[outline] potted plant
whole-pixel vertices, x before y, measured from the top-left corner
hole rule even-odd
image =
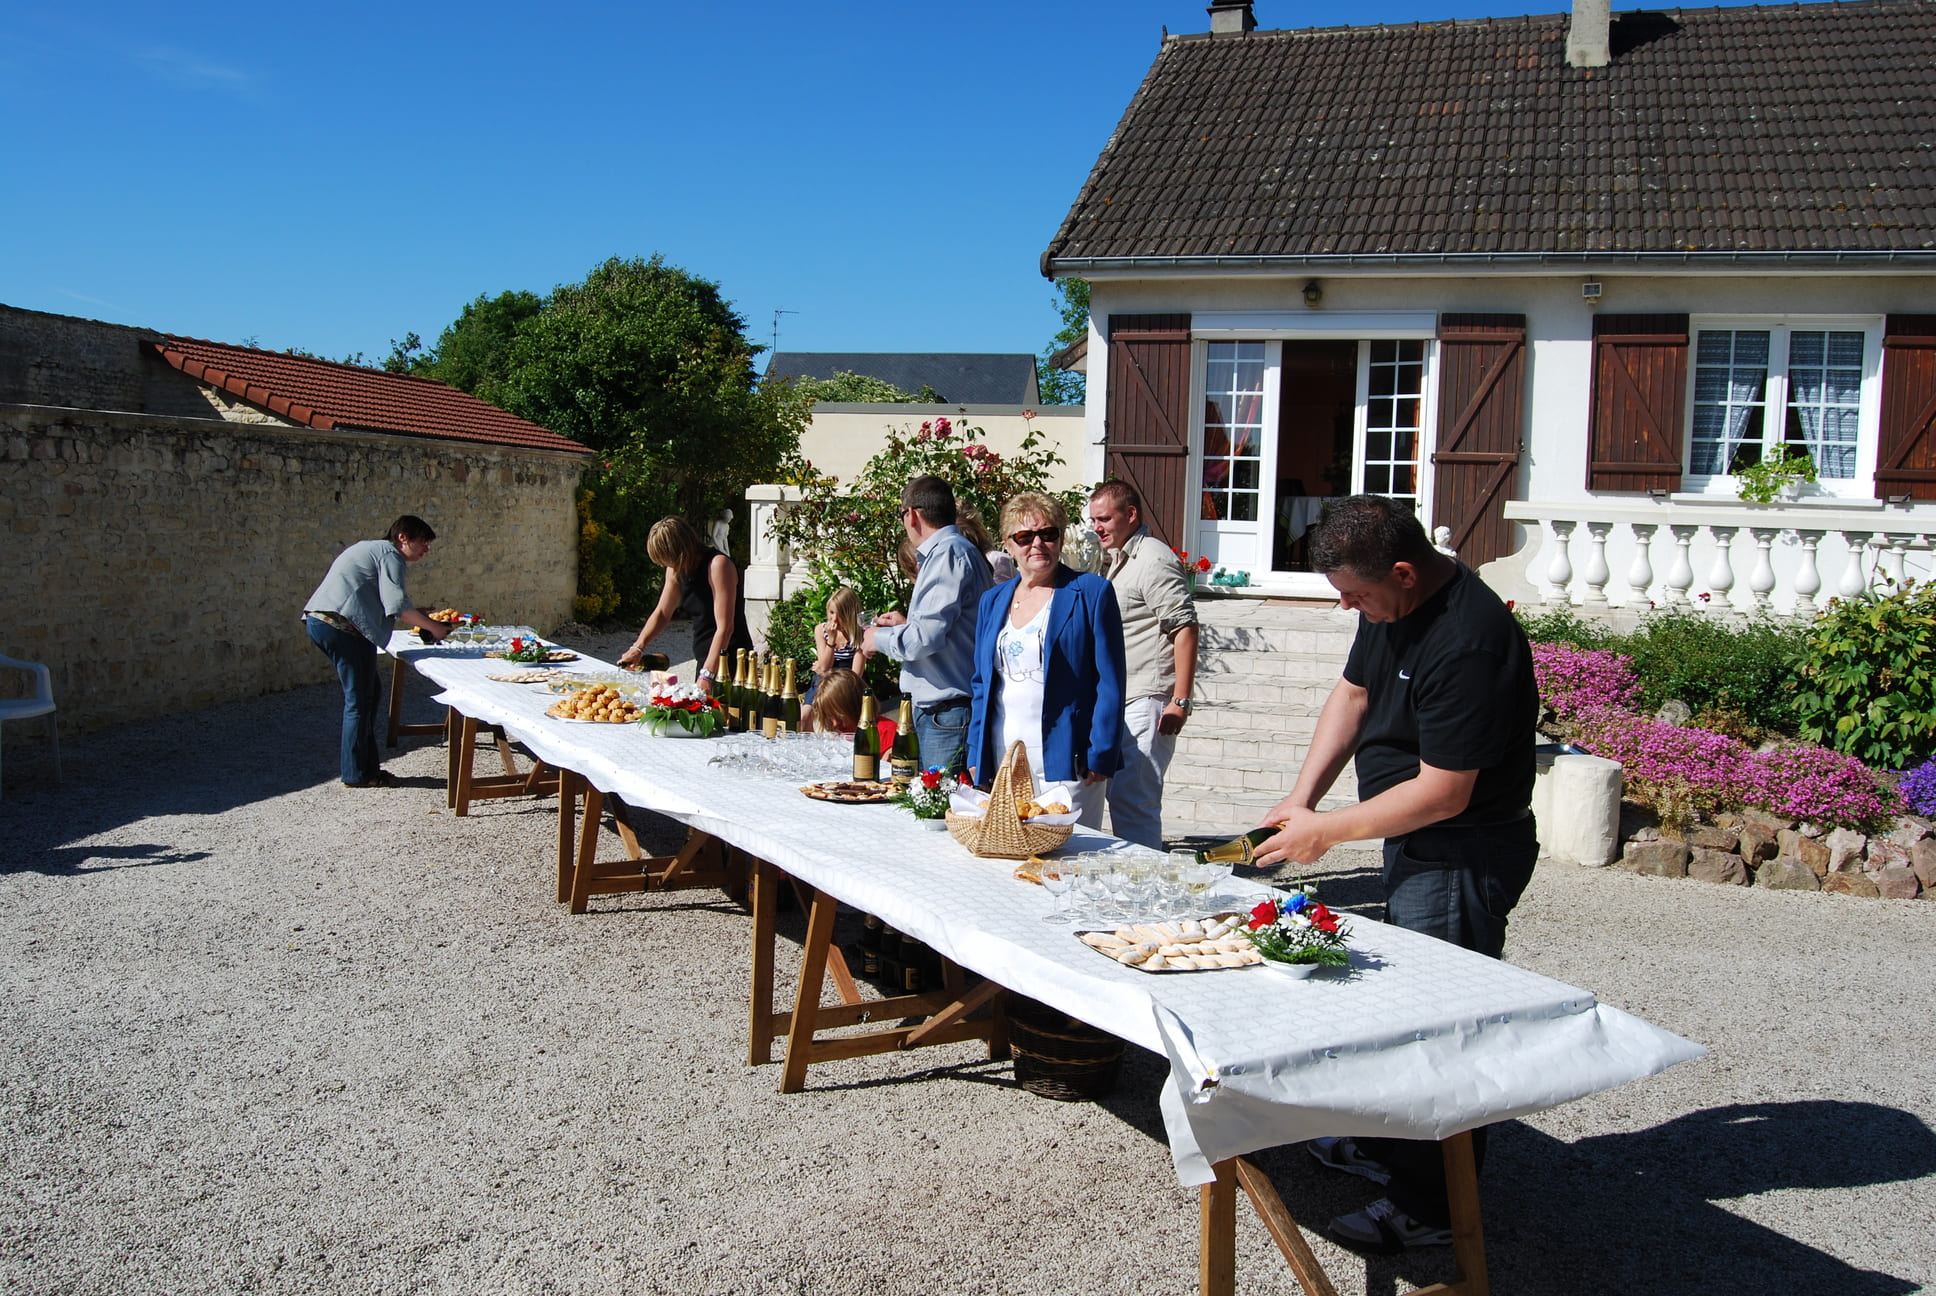
[[[1776,457],[1763,459],[1756,463],[1743,466],[1737,470],[1738,495],[1743,501],[1765,505],[1773,502],[1778,496],[1785,501],[1799,498],[1802,486],[1815,483],[1819,478],[1810,453],[1796,451],[1784,444]]]
[[[1308,977],[1320,967],[1341,967],[1350,964],[1343,925],[1337,916],[1302,890],[1281,901],[1267,900],[1254,907],[1244,933],[1265,961],[1265,966],[1290,977]]]
[[[639,724],[657,737],[682,738],[704,738],[712,736],[724,723],[724,711],[721,703],[695,684],[681,684],[674,675],[666,675],[664,679],[651,685],[640,711]]]

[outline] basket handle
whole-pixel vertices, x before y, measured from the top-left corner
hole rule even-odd
[[[1011,744],[992,782],[990,800],[984,814],[991,821],[996,815],[1021,823],[1020,804],[1024,798],[1018,794],[1018,787],[1026,787],[1032,795],[1033,781],[1025,745],[1019,740]]]

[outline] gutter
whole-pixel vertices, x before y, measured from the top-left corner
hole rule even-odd
[[[1832,270],[1881,272],[1906,268],[1936,268],[1936,249],[1911,251],[1657,252],[1585,252],[1250,255],[1193,255],[1043,258],[1044,277],[1114,278],[1198,275],[1215,272],[1255,275],[1287,275],[1349,272],[1408,274],[1460,274],[1478,270],[1522,274],[1585,270],[1645,273],[1726,273],[1746,270],[1811,272]]]

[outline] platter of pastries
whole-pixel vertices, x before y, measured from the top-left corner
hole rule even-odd
[[[894,795],[893,784],[883,781],[830,781],[803,786],[800,791],[809,798],[845,804],[865,804],[884,803]]]
[[[571,651],[558,648],[552,648],[547,651],[544,661],[548,663],[557,663],[570,662],[579,660],[579,655]],[[508,655],[506,650],[490,650],[483,655],[490,659],[504,659]]]
[[[1264,960],[1242,932],[1243,916],[1229,912],[1206,918],[1132,924],[1109,931],[1084,929],[1074,933],[1082,943],[1121,964],[1149,973],[1222,970],[1263,964]]]
[[[553,669],[540,668],[527,670],[496,672],[487,673],[486,678],[495,681],[518,684],[532,684],[545,683],[554,679],[566,676],[569,672]]]
[[[636,722],[640,717],[639,708],[608,685],[600,685],[565,694],[546,711],[547,715],[563,720],[587,723],[606,723],[615,724]]]

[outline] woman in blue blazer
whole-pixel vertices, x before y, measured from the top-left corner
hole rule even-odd
[[[1018,564],[1018,576],[988,590],[980,600],[966,757],[971,778],[982,784],[992,777],[1013,740],[1024,742],[1038,790],[1045,781],[1077,784],[1076,809],[1086,826],[1100,826],[1105,780],[1121,767],[1125,673],[1122,625],[1114,590],[1102,577],[1076,572],[1060,563],[1067,513],[1057,500],[1037,492],[1022,492],[1005,503],[1001,518],[1002,543]]]

